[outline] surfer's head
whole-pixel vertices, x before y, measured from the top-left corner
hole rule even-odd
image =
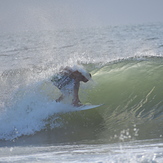
[[[61,72],[65,75],[69,76],[71,78],[76,79],[74,80],[79,81],[88,82],[90,79],[91,81],[91,74],[89,73],[84,69],[80,66],[76,66],[76,65],[72,67],[66,66]]]
[[[91,74],[89,73],[85,74],[82,74],[82,78],[81,81],[86,82],[88,82],[91,78]]]

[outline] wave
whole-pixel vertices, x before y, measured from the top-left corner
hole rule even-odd
[[[93,75],[96,82],[97,83],[96,88],[91,90],[89,95],[91,103],[104,103],[105,107],[101,112],[103,119],[103,127],[104,131],[101,133],[103,138],[106,137],[115,138],[118,134],[118,140],[123,132],[123,138],[131,138],[136,137],[140,139],[153,138],[157,138],[162,137],[163,129],[162,125],[163,119],[163,80],[162,71],[163,73],[162,57],[145,57],[143,58],[132,58],[115,63],[106,65],[99,69],[95,70]]]
[[[163,121],[163,93],[162,89],[163,81],[162,71],[163,73],[162,57],[138,57],[118,60],[106,64],[94,63],[82,64],[86,69],[91,72],[94,82],[81,85],[80,94],[81,101],[85,104],[89,103],[94,104],[105,104],[98,108],[85,111],[66,113],[73,108],[71,105],[62,103],[56,103],[54,100],[61,94],[52,84],[47,77],[43,78],[38,78],[33,82],[27,82],[27,74],[31,75],[33,71],[25,70],[21,73],[20,71],[11,77],[11,73],[7,73],[7,79],[5,75],[1,76],[1,79],[5,84],[9,82],[8,79],[12,79],[14,91],[2,96],[0,120],[0,140],[12,140],[27,135],[36,135],[40,133],[43,135],[53,135],[51,139],[55,140],[56,142],[63,141],[91,139],[97,139],[105,141],[112,141],[134,139],[141,139],[158,138],[162,137],[163,129],[162,125]],[[24,74],[23,78],[26,84],[17,84],[18,76],[22,79],[22,74]],[[11,101],[9,102],[4,102],[5,100]]]

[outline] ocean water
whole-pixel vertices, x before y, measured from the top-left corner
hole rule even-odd
[[[68,30],[24,32],[14,33],[1,33],[0,36],[0,127],[0,162],[6,163],[9,162],[91,162],[127,163],[163,163],[163,24],[160,23],[154,24],[131,25],[125,26],[115,26],[96,28]],[[68,66],[77,66],[90,72],[93,80],[86,83],[81,83],[79,95],[83,104],[103,105],[97,108],[83,111],[69,112],[74,108],[65,101],[61,104],[54,101],[60,96],[60,92],[50,81],[51,77],[57,73],[61,67]]]

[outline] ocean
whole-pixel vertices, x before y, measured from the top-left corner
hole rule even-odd
[[[26,162],[34,163],[37,162],[65,162],[124,163],[163,163],[163,23],[151,23],[149,24],[129,25],[74,29],[66,29],[50,31],[28,31],[13,33],[0,33],[0,128],[0,162],[6,163],[13,162],[17,163]],[[74,107],[64,102],[58,103],[54,101],[60,96],[60,91],[52,84],[51,80],[52,76],[58,72],[60,68],[66,66],[79,66],[81,70],[84,69],[91,73],[93,80],[86,83],[81,83],[79,94],[80,99],[83,104],[102,105],[97,108],[87,110],[70,112]]]

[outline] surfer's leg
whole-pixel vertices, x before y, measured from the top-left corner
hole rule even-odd
[[[79,99],[79,96],[78,95],[80,83],[78,82],[77,81],[74,85],[73,95],[72,104],[72,105],[77,106],[81,106],[82,105]]]

